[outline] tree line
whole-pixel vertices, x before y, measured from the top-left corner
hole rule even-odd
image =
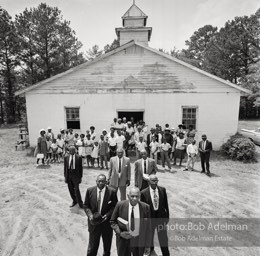
[[[63,18],[60,10],[56,7],[52,7],[42,2],[38,7],[34,8],[26,9],[21,13],[12,18],[7,11],[0,6],[0,123],[11,123],[19,121],[25,113],[25,98],[14,96],[15,91],[22,89],[55,75],[65,71],[86,61],[91,59],[101,52],[107,52],[119,46],[116,39],[111,45],[107,44],[103,50],[99,50],[97,46],[93,46],[86,54],[80,51],[82,44],[78,39],[75,32],[70,26],[70,22]]]
[[[115,39],[111,44],[107,44],[103,49],[96,44],[85,53],[80,51],[82,44],[78,39],[75,32],[70,26],[70,22],[63,18],[60,10],[56,7],[49,6],[42,2],[38,7],[27,9],[13,18],[0,5],[0,124],[5,122],[10,123],[19,121],[25,113],[25,98],[14,96],[15,91],[22,89],[67,70],[82,63],[93,59],[118,47],[120,42]],[[211,25],[206,25],[194,32],[190,38],[185,42],[187,49],[178,50],[175,48],[169,53],[162,49],[160,50],[210,73],[251,90],[253,95],[242,97],[240,108],[240,118],[254,118],[260,116],[260,8],[256,13],[250,16],[235,17],[233,20],[229,21],[220,29]]]
[[[187,48],[180,51],[174,48],[169,54],[188,63],[208,72],[252,91],[253,94],[249,96],[242,96],[240,106],[240,118],[259,118],[260,114],[260,9],[258,9],[255,14],[248,16],[236,17],[232,20],[226,22],[224,26],[219,29],[211,25],[205,25],[193,33],[189,40],[185,42]],[[159,50],[166,52],[162,49]]]

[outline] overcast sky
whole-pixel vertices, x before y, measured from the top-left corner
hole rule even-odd
[[[169,51],[175,47],[179,49],[185,48],[185,40],[189,39],[193,32],[205,25],[210,24],[219,28],[223,26],[227,20],[231,20],[236,16],[250,15],[255,13],[260,6],[260,0],[136,0],[136,4],[148,17],[147,26],[153,28],[151,40],[149,45],[154,48],[162,48]],[[78,38],[83,44],[83,52],[96,44],[103,48],[107,43],[111,43],[116,37],[115,28],[122,26],[122,16],[132,4],[134,0],[41,0],[0,0],[0,5],[14,18],[15,14],[23,12],[25,8],[36,7],[42,2],[46,2],[49,6],[56,6],[61,10],[63,17],[71,22],[71,26],[75,31]]]

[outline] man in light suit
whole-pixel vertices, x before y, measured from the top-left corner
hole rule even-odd
[[[158,170],[155,160],[152,159],[147,157],[147,153],[144,149],[141,153],[142,158],[136,161],[135,164],[135,172],[134,174],[135,186],[139,188],[141,192],[145,188],[149,187],[148,186],[149,175],[154,174],[156,174]]]
[[[88,221],[89,241],[88,247],[87,256],[96,256],[99,248],[100,237],[102,237],[104,251],[103,256],[110,256],[111,245],[112,241],[113,231],[110,225],[110,219],[117,202],[117,198],[116,191],[112,188],[106,186],[107,182],[106,177],[103,173],[97,176],[96,182],[96,186],[88,188],[86,194],[84,205],[84,209],[88,217]]]
[[[123,150],[124,149],[121,148],[117,149],[117,156],[111,158],[110,161],[110,168],[108,174],[108,183],[109,185],[117,190],[119,189],[120,193],[120,199],[125,201],[126,197],[126,186],[130,186],[131,172],[130,160],[128,157],[124,157],[123,154]]]
[[[83,209],[83,204],[80,191],[79,186],[82,180],[83,171],[82,170],[82,160],[81,156],[78,155],[74,152],[76,152],[76,148],[74,146],[70,146],[72,147],[69,147],[69,153],[64,159],[64,171],[65,183],[67,183],[70,194],[71,197],[73,201],[71,206],[69,207],[73,207],[78,203],[79,207]]]
[[[212,144],[211,142],[207,140],[207,136],[204,133],[202,136],[202,141],[199,142],[199,148],[198,150],[200,154],[201,161],[201,165],[202,169],[201,173],[205,173],[205,165],[206,163],[206,167],[207,173],[206,173],[209,177],[211,176],[210,171],[210,163],[209,165],[210,154],[212,150]]]
[[[149,205],[139,201],[140,197],[140,190],[136,187],[130,189],[128,197],[129,200],[126,200],[118,202],[115,208],[110,221],[112,227],[116,234],[116,240],[117,252],[118,256],[143,256],[144,254],[149,255],[151,243],[151,228],[150,209]]]
[[[152,231],[151,236],[152,242],[150,255],[157,255],[154,250],[154,239],[155,229],[157,229],[158,236],[159,242],[163,256],[168,256],[170,255],[168,247],[168,243],[167,228],[157,228],[160,227],[164,227],[168,224],[169,218],[169,212],[168,201],[165,187],[158,186],[158,180],[157,175],[151,174],[149,178],[149,187],[145,189],[141,192],[141,201],[148,204],[150,206],[151,216],[151,223]]]

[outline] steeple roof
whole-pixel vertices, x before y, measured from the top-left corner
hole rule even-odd
[[[122,17],[122,18],[135,17],[146,17],[144,18],[148,17],[139,7],[135,5],[135,2],[126,12]]]

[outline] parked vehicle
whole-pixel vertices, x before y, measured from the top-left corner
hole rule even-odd
[[[248,138],[255,143],[255,144],[260,146],[260,128],[258,128],[255,130],[241,129],[239,132],[239,133]]]

